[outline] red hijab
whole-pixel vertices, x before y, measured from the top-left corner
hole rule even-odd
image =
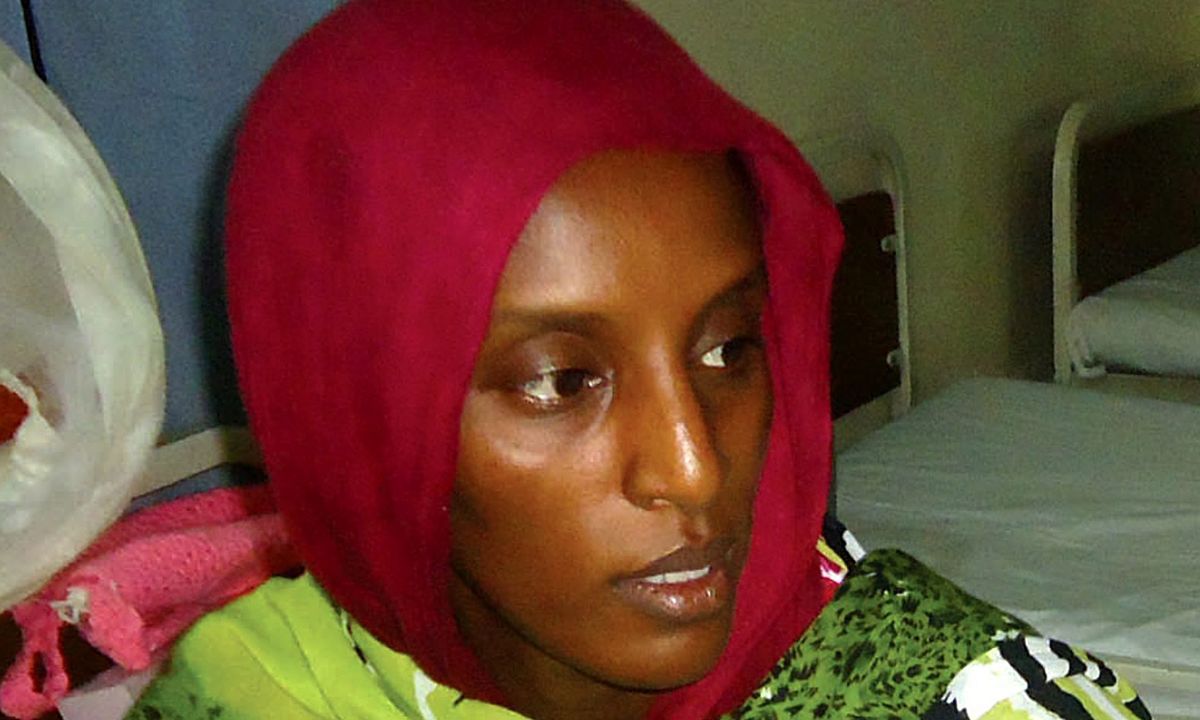
[[[459,635],[447,596],[450,542],[448,508],[455,471],[460,412],[476,354],[488,327],[491,298],[508,253],[543,194],[567,168],[602,149],[655,148],[676,151],[740,151],[761,197],[770,291],[766,330],[776,400],[774,422],[757,500],[750,556],[741,580],[731,640],[715,671],[698,683],[668,694],[656,707],[655,717],[705,718],[738,706],[815,617],[821,606],[816,550],[830,472],[831,427],[828,403],[828,310],[841,233],[836,214],[813,173],[784,135],[719,89],[646,15],[616,0],[352,0],[307,34],[282,57],[256,95],[238,141],[228,209],[228,269],[235,354],[252,425],[261,443],[278,504],[309,570],[338,602],[382,642],[413,657],[431,677],[480,699],[500,700],[485,671]]]

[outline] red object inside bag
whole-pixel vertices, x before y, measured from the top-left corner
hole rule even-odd
[[[28,414],[28,407],[20,396],[0,384],[0,444],[6,443],[14,436]]]

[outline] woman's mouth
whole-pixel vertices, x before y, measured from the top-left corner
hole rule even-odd
[[[719,615],[731,606],[734,594],[734,584],[731,578],[731,560],[733,541],[723,537],[704,546],[684,546],[653,562],[641,570],[617,580],[615,587],[625,600],[650,615],[679,624],[698,622]]]

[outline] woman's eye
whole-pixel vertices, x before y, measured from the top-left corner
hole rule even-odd
[[[700,359],[701,365],[705,367],[723,369],[735,367],[744,359],[746,355],[757,343],[755,339],[748,337],[738,337],[718,345],[703,354]]]
[[[567,369],[544,371],[521,385],[520,390],[525,396],[538,405],[553,406],[570,399],[583,391],[596,388],[603,384],[605,378],[582,369],[571,368]]]

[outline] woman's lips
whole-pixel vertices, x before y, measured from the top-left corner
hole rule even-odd
[[[722,538],[699,547],[685,546],[657,560],[631,575],[618,579],[615,585],[618,592],[628,602],[650,615],[676,623],[684,624],[704,620],[719,614],[731,605],[733,595],[730,562],[733,546],[732,539]]]

